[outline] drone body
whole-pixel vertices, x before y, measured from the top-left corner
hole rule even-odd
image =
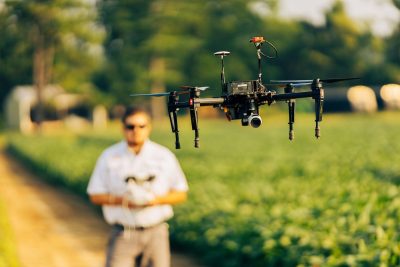
[[[189,108],[191,120],[192,129],[195,133],[194,146],[199,148],[198,108],[202,106],[210,106],[223,109],[228,120],[240,120],[243,126],[251,126],[257,129],[262,123],[262,119],[259,114],[259,107],[266,104],[270,105],[278,101],[286,101],[288,105],[289,117],[289,138],[291,141],[294,137],[293,123],[294,124],[295,104],[296,98],[307,98],[311,97],[315,102],[315,135],[318,139],[320,136],[319,122],[322,121],[324,94],[323,83],[331,83],[348,80],[357,79],[359,78],[327,79],[299,80],[272,80],[267,84],[263,84],[262,80],[261,65],[261,57],[274,58],[266,55],[260,50],[263,43],[268,43],[275,51],[275,56],[278,54],[276,48],[262,37],[254,37],[249,41],[254,44],[257,50],[258,66],[259,71],[257,80],[237,81],[226,82],[224,70],[224,57],[231,53],[227,51],[220,51],[213,54],[221,57],[221,88],[222,92],[221,97],[201,98],[200,93],[209,87],[203,87],[181,86],[183,90],[154,94],[135,94],[130,96],[168,96],[168,110],[172,131],[175,135],[176,142],[175,143],[176,149],[180,148],[177,111],[182,108]],[[277,87],[284,87],[284,93],[279,94],[274,91],[268,90],[266,86]],[[305,86],[310,84],[311,90],[303,92],[295,92],[295,87]],[[180,101],[179,96],[182,94],[189,94],[189,99],[184,101]]]

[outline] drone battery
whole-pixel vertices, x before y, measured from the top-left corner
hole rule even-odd
[[[226,95],[245,95],[250,94],[256,91],[257,91],[257,84],[258,86],[257,80],[254,80],[250,81],[237,81],[229,82],[227,83],[224,92],[225,90]]]

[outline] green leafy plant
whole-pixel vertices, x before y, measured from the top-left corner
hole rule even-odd
[[[399,122],[397,113],[381,113],[374,115],[327,115],[322,124],[322,139],[316,140],[313,136],[313,117],[306,114],[300,114],[296,119],[296,138],[292,143],[287,138],[287,127],[283,115],[265,116],[264,125],[257,129],[242,127],[237,122],[201,121],[201,149],[193,149],[193,138],[188,120],[182,120],[181,131],[182,150],[173,150],[174,140],[167,123],[155,125],[152,139],[171,148],[177,155],[187,176],[190,186],[189,200],[175,209],[176,215],[171,222],[171,237],[174,246],[185,248],[202,256],[209,265],[227,267],[254,266],[396,266],[400,264],[399,228],[400,204],[400,165],[396,164],[400,160],[398,136]],[[109,136],[55,136],[35,137],[9,136],[9,149],[51,182],[67,186],[83,195],[96,159],[104,148],[120,138],[114,133]]]

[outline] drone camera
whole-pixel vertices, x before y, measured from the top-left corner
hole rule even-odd
[[[251,114],[248,118],[248,120],[250,124],[253,128],[257,128],[261,126],[262,122],[262,121],[261,117],[257,114]]]
[[[241,122],[242,126],[249,126],[249,125],[253,127],[253,128],[257,128],[261,126],[262,122],[262,118],[257,114],[253,114],[253,113],[248,116],[244,115],[242,118]]]

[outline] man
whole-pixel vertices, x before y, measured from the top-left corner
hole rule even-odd
[[[149,113],[143,108],[128,108],[122,118],[124,140],[106,149],[99,158],[90,179],[87,191],[93,203],[102,206],[104,218],[112,226],[112,230],[107,247],[106,267],[132,267],[135,263],[142,267],[170,267],[169,231],[166,221],[173,216],[172,205],[186,201],[188,186],[185,176],[174,154],[166,148],[149,140],[151,129],[151,119]]]

